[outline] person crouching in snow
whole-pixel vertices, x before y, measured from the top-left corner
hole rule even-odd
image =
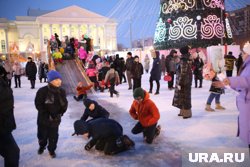
[[[74,98],[76,101],[83,100],[81,99],[85,100],[87,97],[87,90],[92,89],[90,88],[94,85],[92,84],[87,86],[83,86],[83,82],[79,82],[76,89],[77,92],[77,96],[74,96]]]
[[[148,144],[151,144],[156,136],[158,136],[160,132],[160,128],[159,124],[157,127],[157,123],[160,117],[159,111],[154,102],[150,99],[149,94],[148,92],[141,88],[136,88],[133,93],[134,99],[134,100],[129,111],[130,115],[136,120],[138,120],[138,122],[134,127],[132,130],[132,134],[137,134],[143,132],[143,136],[145,140]]]
[[[117,71],[115,71],[114,66],[114,64],[112,64],[110,65],[110,69],[107,73],[105,77],[105,83],[108,83],[108,81],[110,82],[110,86],[109,89],[110,93],[110,97],[113,97],[113,94],[117,94],[115,95],[119,96],[119,92],[115,90],[115,85],[121,84],[120,83],[120,81],[119,76]]]
[[[100,118],[100,117],[103,118],[109,118],[109,114],[110,115],[108,111],[96,102],[96,101],[88,99],[85,99],[83,103],[84,103],[85,107],[86,107],[84,113],[81,118],[81,120],[85,121],[89,118],[87,117],[92,117],[93,119]]]
[[[89,151],[91,148],[95,146],[95,149],[100,151],[104,151],[105,156],[106,155],[112,155],[131,149],[135,144],[127,135],[123,135],[123,129],[121,125],[116,121],[111,119],[103,118],[100,118],[87,122],[80,120],[75,121],[74,125],[75,133],[73,134],[82,135],[86,138],[91,138],[91,139],[85,146],[85,150]]]
[[[68,106],[68,102],[66,98],[66,94],[64,89],[61,88],[62,78],[59,72],[58,72],[54,70],[50,70],[47,75],[48,79],[48,85],[41,88],[37,91],[35,99],[35,104],[36,108],[38,111],[38,117],[37,121],[38,129],[38,134],[37,134],[39,145],[38,154],[42,154],[46,148],[47,142],[48,144],[48,150],[51,157],[54,158],[56,157],[55,151],[57,146],[58,136],[58,130],[61,120],[62,115],[66,112]]]

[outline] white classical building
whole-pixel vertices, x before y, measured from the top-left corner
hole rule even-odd
[[[0,49],[0,54],[13,53],[17,52],[20,53],[26,53],[28,52],[46,54],[47,42],[51,37],[51,35],[58,34],[60,39],[63,40],[64,36],[73,37],[79,39],[81,39],[82,34],[86,34],[93,39],[93,45],[96,50],[116,50],[117,46],[116,31],[117,23],[113,20],[90,11],[74,5],[58,10],[54,11],[44,14],[36,16],[16,16],[16,21],[10,21],[4,18],[0,18],[0,40],[1,44]]]

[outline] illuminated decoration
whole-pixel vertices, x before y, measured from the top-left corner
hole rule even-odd
[[[206,18],[204,18],[202,23],[201,24],[201,38],[204,39],[210,39],[214,37],[215,35],[218,38],[223,38],[224,36],[224,26],[221,22],[220,18],[219,18],[215,15],[210,15]]]
[[[196,18],[197,20],[201,20],[201,16],[199,14]]]
[[[182,37],[188,39],[198,38],[197,37],[197,27],[196,22],[193,24],[192,25],[193,19],[189,19],[189,18],[185,16],[186,17],[180,17],[175,21],[173,21],[173,25],[174,26],[170,25],[169,34],[169,40],[176,40]]]
[[[168,3],[163,3],[162,8],[162,13],[166,14],[173,13],[171,12],[176,11],[180,9],[182,10],[186,10],[185,11],[194,7],[196,3],[196,0],[169,0]]]
[[[232,32],[229,22],[228,18],[225,19],[226,25],[227,36],[230,38],[233,38]]]
[[[158,23],[157,24],[155,33],[154,42],[154,43],[158,42],[162,42],[165,41],[166,32],[166,28],[165,23],[164,24],[161,18],[160,18]]]
[[[220,8],[224,10],[224,5],[222,1],[223,0],[203,0],[204,5],[211,8]]]

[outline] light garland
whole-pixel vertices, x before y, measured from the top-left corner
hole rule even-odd
[[[154,43],[158,42],[162,42],[165,41],[166,31],[166,27],[164,22],[163,24],[162,18],[160,18],[157,24],[154,38]]]
[[[226,18],[225,21],[226,25],[226,29],[228,38],[233,38],[232,30],[231,29],[228,18]]]
[[[185,2],[185,0],[169,0],[169,2],[167,3],[163,3],[162,8],[162,13],[166,14],[173,13],[171,12],[176,11],[180,9],[185,10],[186,10],[190,9],[194,7],[196,3],[196,0],[189,0]]]
[[[223,38],[224,36],[224,27],[220,20],[220,18],[219,18],[215,15],[210,15],[206,18],[204,18],[202,23],[201,24],[201,35],[202,39],[210,39],[214,37],[215,35],[218,38]]]
[[[222,0],[203,0],[204,5],[211,8],[220,8],[224,10],[224,5]]]
[[[196,39],[197,37],[197,26],[195,21],[193,25],[193,19],[191,19],[185,16],[186,17],[180,17],[175,21],[173,21],[173,25],[174,26],[170,25],[169,34],[169,40],[176,40],[182,37],[188,39]]]

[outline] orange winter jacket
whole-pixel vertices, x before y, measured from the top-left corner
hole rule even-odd
[[[83,87],[77,86],[76,91],[77,89],[77,94],[78,96],[83,94],[87,94],[87,92],[86,91],[90,89],[93,85],[88,85],[90,86],[85,86],[87,87],[83,86]]]
[[[142,102],[140,103],[138,103],[135,99],[133,102],[129,111],[131,116],[136,120],[139,120],[143,127],[148,127],[152,125],[156,124],[160,117],[159,111],[155,104],[154,103],[150,98],[149,100],[149,93],[145,91],[145,96]]]

